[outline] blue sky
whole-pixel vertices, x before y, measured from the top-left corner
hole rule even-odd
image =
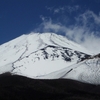
[[[99,44],[100,40],[100,0],[0,0],[0,44],[4,43],[19,36],[23,34],[27,34],[33,32],[53,32],[59,34],[65,35],[66,36],[70,39],[84,46],[90,50],[91,50],[94,52],[98,53],[100,50]]]

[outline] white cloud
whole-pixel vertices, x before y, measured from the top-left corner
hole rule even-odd
[[[88,35],[90,34],[86,35],[85,40],[83,43],[80,43],[87,48],[95,53],[100,53],[100,48],[99,41],[100,43],[100,38],[99,38],[93,34],[94,35]]]
[[[100,27],[100,16],[95,14],[93,11],[87,10],[89,11],[87,11],[84,13],[78,16],[79,17],[75,19],[78,21],[82,21],[84,25],[89,24],[87,23],[91,24],[89,23],[93,24],[93,22],[96,24],[98,24]],[[91,20],[92,22],[90,22]]]
[[[73,40],[74,41],[82,45],[88,49],[89,50],[95,53],[100,53],[100,48],[99,44],[100,40],[100,37],[96,36],[94,32],[89,30],[90,29],[82,28],[84,27],[75,26],[77,27],[73,27],[73,29],[71,29],[69,28],[66,33],[66,36]]]
[[[71,13],[76,11],[81,8],[77,5],[74,6],[65,6],[56,8],[54,7],[47,7],[45,8],[54,14],[61,13],[67,13],[65,12]]]
[[[65,32],[66,31],[66,27],[64,26],[60,23],[54,23],[51,18],[48,18],[44,20],[44,19],[45,17],[40,18],[43,19],[43,21],[39,26],[38,28],[33,31],[38,32],[40,31],[45,32],[55,32],[56,33],[61,32]]]
[[[77,5],[73,6],[68,6],[66,7],[68,12],[71,13],[78,10],[80,7]]]
[[[50,32],[61,33],[61,34],[63,33],[70,39],[82,45],[91,51],[95,53],[100,53],[100,48],[99,44],[100,40],[100,36],[99,38],[97,35],[98,32],[98,35],[100,30],[95,30],[94,32],[93,27],[95,27],[95,25],[100,28],[100,16],[98,15],[97,15],[91,11],[87,10],[89,11],[87,11],[84,13],[80,15],[76,18],[75,17],[76,23],[76,24],[68,26],[69,25],[65,25],[59,22],[54,21],[50,18],[48,18],[41,16],[42,21],[43,21],[37,29],[35,29],[36,33],[37,31],[40,32]]]
[[[57,8],[54,9],[54,14],[59,13],[64,13],[66,9],[66,5],[65,7],[61,7]]]
[[[54,7],[50,7],[46,6],[46,9],[50,11],[51,11],[55,8]]]
[[[45,17],[41,15],[40,14],[40,18],[42,19],[43,22],[45,19]]]
[[[60,10],[59,9],[55,9],[54,12],[55,13],[59,13]]]

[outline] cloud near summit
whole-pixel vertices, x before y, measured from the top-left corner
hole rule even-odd
[[[38,28],[33,31],[38,32],[52,32],[65,35],[68,38],[82,45],[88,49],[96,54],[96,53],[100,53],[100,48],[99,44],[100,40],[100,16],[95,14],[93,11],[88,10],[83,13],[77,15],[79,16],[73,16],[74,21],[75,22],[71,24],[65,23],[67,24],[63,23],[65,19],[58,20],[60,16],[59,15],[57,19],[50,18],[52,17],[47,17],[41,16],[40,18],[42,19],[42,23],[38,26]],[[74,8],[66,7],[68,11],[68,8],[70,8],[69,12],[73,13],[74,9],[75,8],[76,8],[75,11],[79,9],[79,6],[74,6]],[[57,13],[61,11],[59,10],[67,10],[64,8],[56,10],[54,11]],[[65,15],[67,19],[66,18],[66,22],[71,20],[73,19],[71,19],[66,15]]]

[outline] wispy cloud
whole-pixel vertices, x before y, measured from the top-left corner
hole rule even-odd
[[[65,33],[67,28],[66,29],[66,25],[65,27],[62,23],[56,21],[55,23],[51,18],[50,18],[42,16],[39,18],[41,18],[43,22],[39,25],[40,26],[33,31],[38,32],[50,32],[61,33],[61,32]]]
[[[45,8],[51,12],[52,10],[53,12],[54,7],[50,7],[46,6]]]
[[[88,24],[86,25],[91,24],[89,25],[94,24],[92,25],[96,24],[100,26],[100,15],[96,15],[93,11],[87,10],[85,13],[81,14],[76,18],[77,22],[79,22],[80,24],[80,22],[84,25],[85,25]]]
[[[79,5],[74,5],[76,6],[68,6],[66,7],[68,12],[71,13],[78,10],[79,9],[80,9]]]
[[[53,13],[54,14],[63,13],[67,13],[65,12],[71,13],[76,11],[81,8],[78,6],[80,5],[75,5],[73,6],[66,6],[55,8],[57,7],[47,7],[46,5],[46,9]]]
[[[66,6],[64,7],[55,8],[53,11],[54,11],[54,14],[59,13],[63,12],[61,13],[65,12],[66,8]]]
[[[81,14],[80,14],[76,17],[75,18],[75,24],[67,25],[66,25],[61,22],[52,20],[52,18],[48,18],[41,16],[42,21],[43,21],[39,26],[38,28],[33,31],[40,32],[53,32],[57,33],[62,34],[62,33],[66,35],[66,37],[67,37],[72,40],[82,45],[91,51],[95,53],[100,53],[100,45],[99,47],[100,37],[98,36],[100,33],[100,16],[95,14],[94,12],[87,10],[87,11]]]

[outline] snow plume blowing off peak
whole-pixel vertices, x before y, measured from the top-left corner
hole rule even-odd
[[[64,9],[63,7],[63,11],[62,8],[58,8],[58,10],[52,8],[52,12],[53,12],[56,17],[57,13],[54,13],[55,11],[59,11],[57,12],[62,16],[57,16],[57,18],[53,19],[55,18],[50,17],[40,16],[40,17],[42,21],[42,23],[38,26],[39,27],[33,30],[36,32],[53,32],[58,34],[62,34],[66,36],[69,39],[83,46],[95,54],[96,54],[100,53],[100,48],[99,44],[100,40],[100,15],[96,15],[93,11],[89,10],[83,11],[85,12],[80,13],[76,16],[70,17],[71,16],[67,16],[70,15],[67,11],[68,11],[66,7]],[[74,15],[74,11],[72,11],[71,14],[73,15]],[[71,6],[71,8],[76,9]],[[68,15],[67,14],[65,13],[68,13]],[[62,13],[60,12],[62,11]]]
[[[23,35],[19,37],[1,45],[0,48],[0,74],[7,72],[11,72],[12,74],[16,74],[26,76],[31,78],[40,79],[51,79],[68,78],[73,79],[84,82],[95,84],[100,84],[99,76],[99,70],[97,74],[97,72],[100,68],[100,62],[99,60],[100,58],[96,56],[92,57],[90,52],[83,47],[76,43],[72,41],[61,35],[58,35],[54,33],[41,33],[43,34],[37,33],[32,33],[24,35]],[[96,78],[97,80],[97,81],[95,80]]]

